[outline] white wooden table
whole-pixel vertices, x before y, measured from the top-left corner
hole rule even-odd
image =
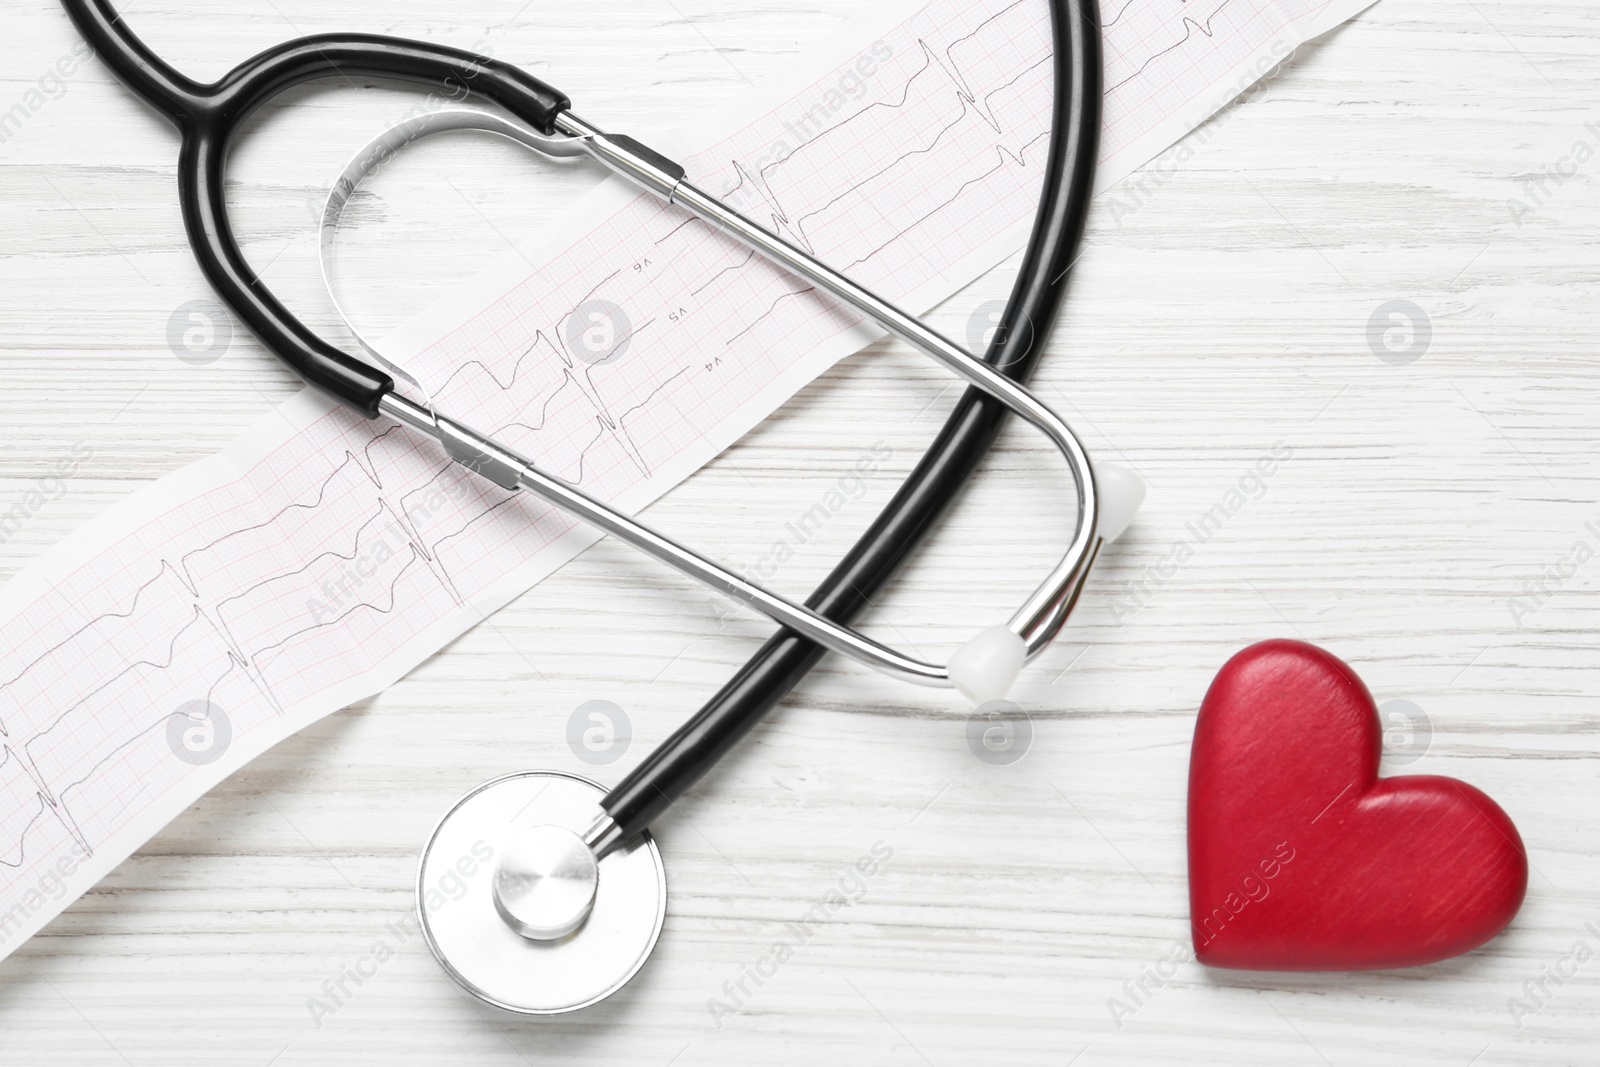
[[[1599,160],[1534,204],[1519,181],[1557,166],[1600,116],[1600,14],[1584,0],[1384,0],[1207,127],[1196,155],[1134,211],[1100,209],[1040,382],[1100,453],[1133,463],[1153,485],[1143,518],[1102,569],[1072,628],[1015,694],[1032,718],[1031,749],[1009,767],[976,759],[954,705],[830,660],[657,828],[674,894],[656,958],[624,993],[585,1014],[530,1024],[488,1018],[456,991],[421,943],[385,932],[410,909],[415,849],[447,802],[484,778],[529,766],[587,770],[612,783],[716,689],[768,632],[743,616],[720,624],[703,595],[606,542],[382,694],[283,744],[203,800],[0,968],[0,1057],[6,1064],[819,1064],[1592,1064],[1600,1037],[1600,962],[1587,962],[1519,1026],[1508,1005],[1600,924],[1595,838],[1600,834],[1600,559],[1581,566],[1530,615],[1511,606],[1600,519],[1596,286],[1600,279]],[[1187,937],[1184,824],[1187,749],[1197,704],[1215,670],[1239,647],[1269,636],[1303,636],[1352,662],[1381,701],[1409,699],[1425,711],[1432,737],[1403,750],[1406,771],[1458,775],[1494,795],[1521,827],[1534,867],[1527,905],[1508,933],[1471,956],[1413,972],[1281,977],[1209,972],[1191,962],[1118,1027],[1107,1002]],[[92,63],[0,148],[0,508],[78,448],[92,450],[65,488],[0,548],[6,574],[141,484],[217,450],[298,385],[247,335],[207,368],[176,360],[165,336],[173,309],[207,293],[181,235],[172,132]],[[137,0],[130,15],[155,48],[194,76],[213,77],[245,55],[296,33],[360,28],[481,46],[554,79],[594,118],[648,134],[736,91],[848,16],[851,0],[688,0],[372,2]],[[937,428],[947,382],[886,345],[831,372],[770,423],[651,512],[662,525],[738,564],[829,489],[844,466],[880,439],[894,451],[881,476],[778,576],[781,588],[804,593],[866,523]],[[424,146],[384,177],[356,239],[395,263],[354,301],[374,329],[399,322],[442,282],[471,275],[481,251],[556,214],[587,178],[529,187],[514,148]],[[940,650],[1016,602],[1060,544],[1059,475],[1027,434],[1016,434],[871,620],[875,633]],[[331,321],[316,275],[313,206],[352,146],[404,105],[390,90],[319,87],[262,116],[233,168],[232,200],[251,259],[312,323]],[[708,1007],[878,841],[893,858],[736,1013],[716,1020]],[[1112,605],[1277,442],[1294,452],[1264,490],[1133,614]],[[76,39],[52,0],[4,0],[0,107],[19,99]],[[597,698],[625,708],[635,736],[619,762],[589,770],[564,741],[572,709]],[[1369,318],[1392,299],[1414,303],[1432,329],[1422,358],[1393,366],[1369,340]],[[326,1018],[309,1005],[386,939],[395,951]],[[934,316],[960,336],[972,311],[1010,286],[1002,267]]]

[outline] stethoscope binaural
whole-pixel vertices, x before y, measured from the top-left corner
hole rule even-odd
[[[1016,381],[1037,358],[1039,336],[1055,313],[1089,197],[1098,132],[1099,42],[1092,0],[1050,0],[1056,48],[1057,92],[1050,164],[1035,230],[1018,284],[990,354],[1005,371],[972,356],[919,321],[696,188],[678,164],[628,137],[606,133],[571,114],[568,98],[516,67],[439,45],[366,35],[324,35],[287,42],[250,59],[212,85],[197,84],[168,66],[131,33],[107,0],[62,0],[80,30],[122,80],[170,118],[181,131],[180,197],[191,244],[208,279],[243,321],[303,379],[369,418],[387,417],[437,441],[453,460],[507,490],[526,490],[770,618],[784,627],[774,642],[801,642],[796,670],[758,682],[751,668],[603,799],[599,785],[568,774],[533,772],[496,779],[471,792],[446,814],[424,850],[418,878],[419,913],[430,948],[463,987],[487,1003],[521,1014],[552,1014],[584,1007],[614,993],[642,967],[659,935],[665,913],[665,874],[647,823],[699,778],[815,660],[812,647],[839,652],[883,673],[919,684],[957,688],[978,705],[1004,696],[1027,660],[1041,652],[1068,619],[1101,547],[1127,526],[1143,494],[1137,478],[1112,468],[1096,469],[1070,427]],[[846,564],[860,586],[875,586],[900,561],[988,446],[1003,408],[1042,430],[1064,456],[1077,485],[1078,515],[1070,547],[1057,567],[1006,624],[979,632],[944,665],[924,662],[871,640],[837,620],[855,611],[848,597],[824,596],[818,606],[796,604],[687,549],[438,410],[424,387],[356,334],[372,365],[329,345],[288,312],[246,263],[230,229],[224,195],[225,156],[242,119],[284,90],[305,80],[334,75],[375,75],[462,89],[510,114],[449,110],[402,123],[355,158],[333,190],[322,222],[325,270],[340,212],[362,177],[408,142],[443,129],[484,128],[557,158],[588,157],[713,227],[863,314],[974,386],[933,448]],[[466,879],[469,893],[458,902],[437,890],[444,878]],[[420,402],[397,391],[396,376],[422,394]]]

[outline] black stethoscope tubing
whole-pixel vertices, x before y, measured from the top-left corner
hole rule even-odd
[[[1051,0],[1055,87],[1051,141],[1038,212],[1016,282],[985,359],[1016,380],[1027,381],[1036,368],[1065,296],[1065,284],[1077,255],[1093,194],[1101,120],[1102,80],[1101,39],[1096,0]],[[992,446],[1008,414],[1004,406],[969,387],[922,459],[875,521],[805,603],[828,618],[847,623],[864,608],[950,504]],[[826,649],[790,630],[781,628],[699,712],[654,750],[602,803],[627,840],[646,828],[792,690],[821,659]]]
[[[570,103],[563,94],[514,66],[441,45],[361,34],[328,34],[291,41],[256,55],[210,86],[193,82],[162,61],[127,28],[108,0],[62,0],[77,28],[118,77],[175,123],[182,137],[178,175],[184,223],[197,260],[217,293],[264,344],[309,383],[372,419],[383,397],[394,389],[393,377],[325,342],[290,313],[249,267],[228,224],[224,185],[228,148],[247,116],[291,86],[321,77],[362,75],[451,88],[490,103],[546,135]],[[1095,0],[1050,0],[1056,85],[1051,143],[1034,230],[1016,284],[985,359],[1015,380],[1031,377],[1061,306],[1092,196],[1100,125],[1101,85],[1100,35]],[[617,826],[616,842],[633,839],[713,765],[822,658],[823,647],[782,628],[696,715],[657,748],[601,802]],[[865,534],[805,604],[830,619],[846,623],[863,608],[956,496],[990,447],[1005,420],[1005,407],[969,387],[918,466]]]

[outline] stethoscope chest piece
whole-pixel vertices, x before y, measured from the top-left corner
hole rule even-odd
[[[598,861],[582,835],[601,814],[602,787],[586,779],[562,772],[524,772],[495,779],[468,793],[445,814],[423,851],[418,878],[418,913],[426,942],[446,971],[471,995],[497,1008],[524,1015],[552,1015],[581,1009],[608,997],[627,983],[646,962],[662,930],[666,900],[665,872],[657,846],[647,833],[629,848],[616,848]]]

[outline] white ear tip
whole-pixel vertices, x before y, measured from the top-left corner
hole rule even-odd
[[[1145,499],[1146,485],[1139,476],[1127,468],[1111,464],[1097,464],[1095,471],[1100,500],[1099,532],[1107,543],[1114,541],[1122,535],[1131,523]]]
[[[1004,626],[995,626],[980,632],[950,658],[947,669],[953,684],[976,705],[1004,698],[1020,673],[1026,661],[1026,645],[1023,639]]]

